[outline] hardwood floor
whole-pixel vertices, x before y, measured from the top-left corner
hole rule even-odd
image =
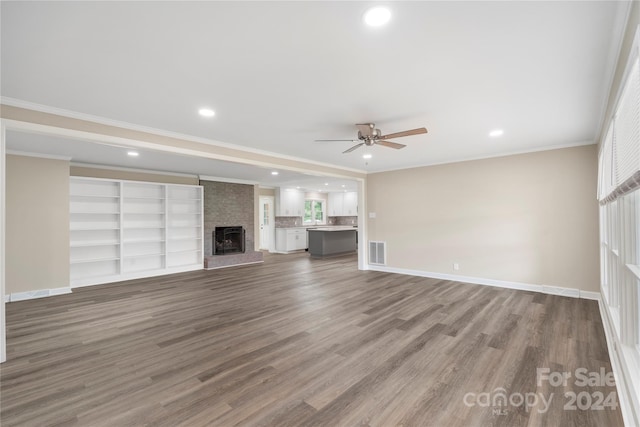
[[[311,261],[307,254],[265,256],[265,264],[182,274],[76,289],[72,294],[7,304],[8,361],[1,365],[1,426],[231,426],[235,425],[310,426],[622,426],[620,410],[582,409],[615,391],[615,387],[577,384],[576,369],[585,368],[588,372],[611,371],[605,339],[596,302],[527,292],[369,271],[358,272],[354,256]],[[537,368],[548,368],[552,378],[565,371],[571,374],[565,386],[538,379]],[[576,410],[564,409],[571,399],[564,393],[577,393]],[[521,405],[521,398],[533,403],[535,392],[538,406]],[[500,407],[500,391],[506,395],[506,404]]]

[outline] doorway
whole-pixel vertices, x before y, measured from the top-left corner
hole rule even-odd
[[[259,202],[260,234],[259,249],[264,250],[273,251],[273,246],[275,231],[274,197],[270,196],[259,196]]]

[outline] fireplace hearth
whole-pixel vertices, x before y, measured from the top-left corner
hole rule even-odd
[[[213,234],[213,246],[212,251],[213,255],[222,255],[244,253],[245,251],[245,229],[241,226],[226,226],[224,227],[215,227]]]

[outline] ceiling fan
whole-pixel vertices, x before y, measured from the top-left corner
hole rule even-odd
[[[404,148],[406,145],[390,141],[387,139],[402,137],[427,133],[427,129],[423,127],[415,129],[384,135],[383,136],[380,130],[376,128],[374,123],[367,123],[363,124],[356,124],[358,131],[358,138],[361,142],[343,152],[344,153],[349,153],[364,145],[367,146],[371,146],[375,144],[391,148],[398,149]],[[357,140],[349,139],[322,139],[315,142],[334,141],[347,141],[356,142]]]

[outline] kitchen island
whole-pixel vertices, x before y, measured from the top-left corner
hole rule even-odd
[[[330,256],[355,252],[357,249],[357,228],[348,226],[334,226],[330,227],[308,228],[308,249],[309,253],[312,258],[322,258]]]

